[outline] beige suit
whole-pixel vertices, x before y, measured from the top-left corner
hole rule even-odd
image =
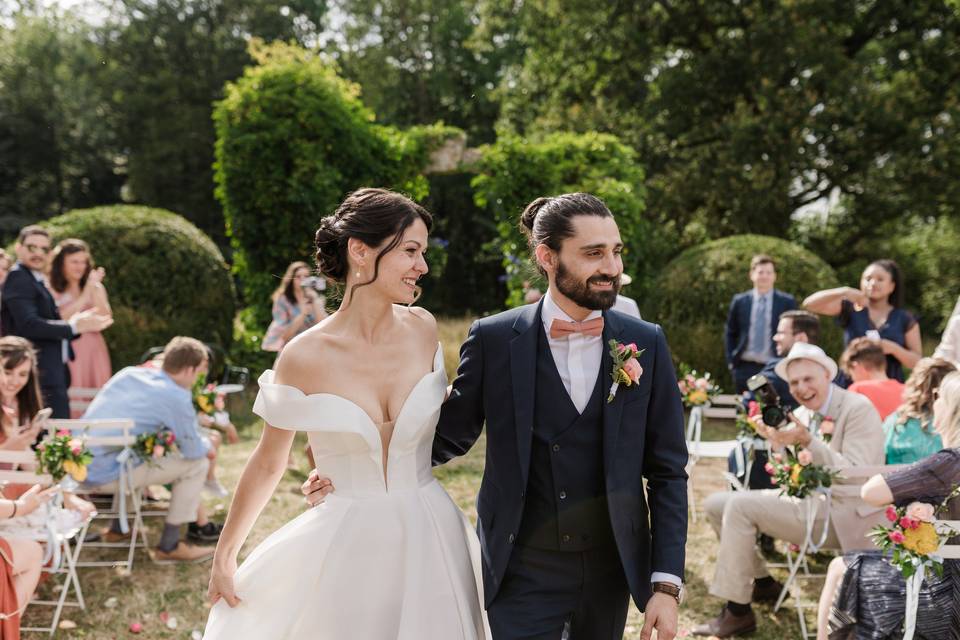
[[[711,595],[743,604],[750,602],[753,580],[768,575],[766,563],[756,550],[755,541],[757,533],[761,532],[781,540],[801,544],[805,535],[804,508],[801,500],[778,495],[779,489],[757,491],[724,492],[712,495],[705,501],[704,508],[710,521],[720,538],[715,576],[710,589]],[[826,413],[836,423],[832,439],[828,444],[817,435],[808,447],[815,463],[837,468],[883,465],[884,459],[884,435],[879,414],[867,397],[834,387]],[[859,487],[847,485],[835,487],[825,548],[861,549],[871,546],[865,534],[878,520],[879,510],[864,503],[859,499]],[[819,540],[826,519],[825,498],[817,498],[817,515],[813,531],[813,540]],[[809,425],[814,412],[801,407],[795,413],[800,422]]]

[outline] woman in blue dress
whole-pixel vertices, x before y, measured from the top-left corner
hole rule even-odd
[[[843,287],[819,291],[806,298],[803,303],[804,308],[819,314],[838,317],[838,322],[844,329],[844,346],[857,337],[866,337],[880,341],[887,359],[887,377],[904,382],[904,368],[913,368],[922,356],[921,334],[917,319],[903,308],[904,292],[902,272],[894,260],[882,259],[871,263],[863,272],[859,288]]]

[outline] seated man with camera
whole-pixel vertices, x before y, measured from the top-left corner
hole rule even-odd
[[[797,445],[810,452],[813,463],[839,469],[851,466],[884,464],[883,432],[879,415],[868,399],[861,395],[848,392],[832,383],[837,373],[837,365],[818,346],[798,342],[776,368],[777,374],[788,381],[791,394],[801,406],[792,414],[780,406],[773,388],[763,390],[770,401],[765,405],[764,424],[758,425],[757,432],[769,441],[772,451]],[[768,573],[765,562],[755,547],[756,535],[760,533],[800,545],[805,537],[804,507],[800,500],[780,495],[779,488],[759,491],[722,492],[710,496],[703,505],[708,518],[720,538],[716,569],[709,593],[728,601],[718,617],[694,629],[694,634],[727,637],[753,632],[756,628],[756,620],[750,602],[775,602],[781,587]],[[827,501],[820,495],[813,532],[817,538],[828,520],[825,548],[859,549],[869,545],[865,535],[874,522],[859,518],[858,508],[863,505],[858,496],[834,495],[827,518]]]

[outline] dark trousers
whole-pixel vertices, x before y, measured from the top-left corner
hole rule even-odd
[[[747,380],[758,373],[764,368],[763,364],[747,361],[740,361],[733,367],[732,372],[736,393],[741,394],[747,390]]]
[[[766,472],[765,465],[769,460],[767,451],[753,451],[753,461],[750,470],[749,478],[746,477],[746,469],[748,465],[749,455],[745,445],[738,444],[742,452],[744,463],[743,473],[738,473],[735,449],[728,456],[728,470],[737,477],[744,486],[752,490],[770,489],[777,487],[771,480],[772,476]]]
[[[617,549],[611,545],[600,549],[581,552],[560,552],[517,546],[512,553],[502,584],[488,611],[488,617],[494,640],[560,640],[565,626],[569,623],[569,640],[620,640],[623,636],[630,594]]]
[[[70,412],[68,390],[71,379],[68,365],[64,365],[64,382],[63,386],[52,386],[42,385],[41,390],[45,407],[52,409],[52,418],[57,419],[70,419]]]

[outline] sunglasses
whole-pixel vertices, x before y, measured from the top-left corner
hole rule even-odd
[[[25,244],[24,247],[32,254],[41,253],[45,255],[50,253],[51,249],[49,245],[44,246],[31,244]]]

